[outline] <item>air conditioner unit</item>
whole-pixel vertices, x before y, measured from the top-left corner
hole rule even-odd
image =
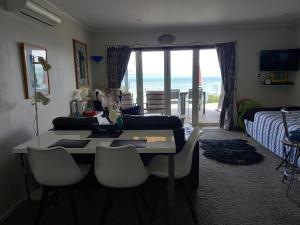
[[[40,23],[42,23],[49,26],[54,26],[58,25],[62,21],[57,8],[56,8],[51,4],[46,1],[40,0],[5,0],[5,8],[7,11],[11,11],[16,12],[24,16],[32,19]]]

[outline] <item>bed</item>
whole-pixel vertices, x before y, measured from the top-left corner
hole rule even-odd
[[[284,159],[283,143],[282,145],[281,141],[284,137],[284,130],[282,118],[281,111],[275,111],[267,110],[269,111],[264,111],[254,110],[255,113],[247,116],[244,118],[245,128],[248,135],[249,135],[258,142],[278,156]],[[287,115],[288,127],[290,131],[293,130],[300,129],[300,108]],[[299,162],[298,165],[300,166]]]

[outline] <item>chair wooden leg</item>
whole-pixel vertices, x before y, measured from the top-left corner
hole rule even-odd
[[[55,190],[54,195],[54,206],[57,207],[58,205],[58,190]]]
[[[141,197],[143,205],[146,210],[149,210],[150,206],[149,208],[149,204],[147,200],[147,196],[145,192],[146,192],[145,187],[144,189],[140,188],[139,190],[139,194]]]
[[[76,210],[75,204],[74,202],[73,193],[71,189],[69,188],[68,187],[67,192],[70,203],[71,208],[74,222],[75,225],[78,225],[79,224],[78,220],[78,216]]]
[[[82,189],[88,202],[90,206],[94,206],[94,203],[88,191],[88,190],[85,185],[82,185]]]
[[[38,211],[36,217],[34,221],[34,225],[38,225],[40,223],[41,217],[42,217],[45,205],[46,202],[48,197],[49,191],[47,187],[43,187],[43,190],[41,199],[39,203]]]
[[[194,224],[199,224],[198,220],[194,207],[191,196],[190,192],[191,192],[189,185],[186,179],[184,179],[184,191],[187,202],[193,219]]]
[[[154,202],[150,218],[150,221],[153,222],[155,220],[156,216],[159,203],[160,199],[161,192],[160,191],[158,187],[155,187],[155,191]]]
[[[106,220],[107,214],[112,205],[113,197],[113,191],[109,189],[107,189],[104,197],[105,198],[103,202],[103,206],[100,213],[99,225],[104,225]]]
[[[168,196],[166,192],[166,187],[167,185],[164,180],[162,183],[160,179],[158,184],[156,184],[154,195],[154,202],[150,217],[150,222],[154,222],[157,216],[157,212],[159,205],[160,201],[163,200],[163,205],[164,203],[166,207],[165,222],[166,220],[165,224],[170,224],[168,223],[170,211],[168,206],[169,202]]]
[[[131,194],[131,196],[135,210],[138,221],[138,223],[139,225],[143,225],[143,221],[142,214],[138,205],[137,202],[136,196],[133,190],[132,190],[130,194]]]

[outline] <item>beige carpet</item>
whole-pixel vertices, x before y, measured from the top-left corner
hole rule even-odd
[[[296,202],[300,203],[300,182],[295,184],[292,188],[291,193],[291,199],[285,198],[286,185],[281,182],[281,172],[274,169],[281,160],[242,133],[238,132],[229,132],[218,129],[206,129],[202,137],[204,139],[233,139],[237,138],[248,139],[250,144],[256,147],[258,151],[265,156],[265,160],[261,163],[248,166],[240,166],[224,164],[205,158],[202,154],[202,149],[200,155],[200,185],[195,197],[195,204],[200,224],[205,225],[295,225],[300,224],[300,209]],[[133,225],[137,224],[135,214],[130,200],[125,193],[120,193],[115,197],[114,206],[108,217],[107,225]],[[80,224],[85,225],[94,225],[98,224],[99,209],[103,196],[103,192],[93,190],[96,206],[89,206],[79,190],[76,201],[80,219]],[[41,225],[72,225],[72,220],[71,213],[63,195],[60,199],[58,208],[54,208],[53,204],[49,206],[41,222]],[[31,224],[36,206],[36,203],[32,210],[25,205],[20,206],[7,220],[3,225],[20,225]],[[187,225],[192,224],[191,218],[184,198],[181,190],[177,190],[176,203],[176,225]],[[166,224],[165,216],[166,212],[165,205],[161,203],[159,211],[158,217],[154,225],[159,225]],[[145,211],[144,214],[145,220],[149,217],[149,212]]]
[[[274,169],[280,162],[281,160],[268,150],[263,147],[244,134],[239,132],[230,132],[219,130],[206,130],[202,138],[230,139],[237,138],[248,139],[250,144],[256,147],[257,151],[266,157],[262,163],[246,166],[238,166],[219,163],[215,161],[205,158],[201,153],[200,162],[200,174],[201,180],[196,203],[200,220],[205,224],[221,224],[236,225],[241,224],[246,225],[250,224],[265,225],[293,225],[300,224],[300,209],[296,203],[290,200],[285,197],[286,185],[281,182],[282,174]],[[300,203],[300,181],[291,191],[291,197]]]

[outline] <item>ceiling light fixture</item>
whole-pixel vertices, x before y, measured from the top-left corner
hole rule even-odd
[[[174,35],[170,34],[162,34],[164,35],[160,35],[158,38],[158,42],[161,44],[171,44],[176,40]]]

